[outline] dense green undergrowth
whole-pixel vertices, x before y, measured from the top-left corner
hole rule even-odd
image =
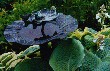
[[[0,68],[2,71],[6,70],[5,71],[39,71],[109,71],[110,69],[110,32],[109,34],[110,28],[107,28],[102,30],[98,32],[90,28],[85,28],[84,31],[80,31],[76,30],[76,31],[70,34],[73,34],[66,39],[60,41],[60,42],[55,48],[52,53],[48,64],[48,60],[42,59],[40,52],[40,50],[38,49],[42,48],[38,45],[31,46],[25,50],[20,52],[21,53],[16,54],[15,52],[11,52],[5,53],[0,56],[0,64],[1,64]],[[53,47],[51,44],[49,46]],[[106,32],[106,34],[103,33]],[[78,34],[80,35],[77,35]],[[30,57],[31,56],[33,57]]]
[[[76,1],[70,0],[45,0],[22,0],[24,1],[18,0],[18,1],[14,1],[14,2],[12,5],[12,9],[8,10],[2,6],[0,14],[0,53],[1,51],[0,60],[0,71],[110,71],[110,28],[109,26],[102,29],[101,28],[95,18],[95,16],[98,12],[101,5],[104,3],[108,11],[109,14],[110,10],[107,0],[90,0],[92,1],[86,0],[74,0]],[[20,16],[26,14],[30,13],[34,11],[39,10],[46,7],[47,8],[48,8],[53,5],[55,5],[57,8],[59,12],[63,12],[63,13],[72,15],[73,16],[78,19],[79,24],[79,28],[74,32],[70,33],[68,37],[65,39],[56,42],[58,42],[59,43],[54,46],[52,42],[50,42],[45,46],[42,47],[48,48],[51,52],[49,52],[45,50],[44,49],[44,54],[40,51],[41,45],[25,46],[21,45],[19,46],[15,46],[15,43],[8,43],[4,38],[3,32],[6,26],[12,22],[16,20],[20,20],[21,19]],[[105,24],[109,25],[109,20],[105,20]],[[49,56],[50,57],[47,57],[42,55],[47,55],[45,53],[50,53]],[[23,47],[27,47],[28,48],[23,48]],[[3,3],[5,2],[0,2]],[[94,29],[95,27],[95,31]],[[19,47],[19,51],[18,49]]]

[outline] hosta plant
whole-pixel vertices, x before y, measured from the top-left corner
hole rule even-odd
[[[87,28],[87,27],[83,30],[81,30],[77,29],[78,25],[77,20],[71,16],[70,15],[66,15],[62,13],[58,13],[56,12],[56,8],[52,6],[52,7],[50,10],[46,9],[45,8],[36,12],[32,12],[31,14],[27,14],[23,16],[22,15],[22,19],[18,21],[15,21],[11,24],[7,26],[4,32],[5,37],[8,42],[15,42],[19,43],[23,45],[33,45],[31,46],[25,50],[20,52],[20,53],[13,52],[9,52],[5,53],[0,56],[0,70],[3,71],[109,71],[110,69],[110,28],[105,28],[100,31],[96,31],[91,28]],[[55,39],[57,39],[60,41],[55,41]],[[55,46],[55,43],[59,43],[57,44]]]
[[[79,31],[77,30],[73,33],[71,33],[72,35],[68,37],[67,38],[60,41],[53,51],[50,57],[49,61],[47,60],[42,59],[42,58],[39,52],[41,47],[38,45],[31,46],[25,50],[20,52],[19,54],[14,53],[16,52],[11,52],[5,53],[0,56],[0,68],[2,71],[6,70],[5,71],[39,71],[109,71],[110,69],[110,38],[106,35],[101,34],[103,30],[99,31],[101,32],[96,32],[96,31],[90,28],[86,28],[85,31]],[[77,32],[85,34],[81,36],[80,37],[75,34]],[[101,44],[103,44],[103,49],[101,49]],[[54,47],[51,44],[48,46]],[[103,39],[99,37],[104,36]],[[107,29],[106,33],[108,31]],[[90,46],[87,45],[89,44]],[[34,57],[29,57],[32,56]],[[109,35],[109,32],[108,33]],[[86,42],[87,41],[89,42]]]

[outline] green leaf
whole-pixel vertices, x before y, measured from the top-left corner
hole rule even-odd
[[[108,61],[110,64],[110,49],[107,54],[102,60],[103,61]]]
[[[110,71],[110,63],[108,62],[103,62],[93,71]]]
[[[21,59],[17,59],[15,60],[11,63],[10,64],[6,69],[6,71],[14,71],[15,66],[21,61],[23,60]]]
[[[85,56],[81,67],[81,71],[93,71],[95,67],[96,68],[101,62],[101,59],[99,58],[91,52],[88,52],[86,49],[85,52]]]
[[[89,28],[88,27],[88,31],[93,34],[94,34],[98,32],[94,30],[95,29]]]
[[[104,48],[104,50],[98,50],[96,53],[97,56],[102,59],[105,58],[109,51],[110,50],[108,50]]]
[[[2,63],[0,63],[0,71],[4,71],[2,70],[6,67],[5,66],[4,67]]]
[[[85,47],[86,49],[90,49],[91,47],[91,49],[96,45],[93,41],[94,37],[90,34],[86,34],[88,35],[84,35],[81,39],[82,43]]]
[[[44,61],[40,58],[34,58],[32,59],[26,59],[21,62],[18,64],[16,66],[14,70],[15,71],[53,71],[50,66],[49,67],[48,61]]]
[[[103,43],[104,43],[105,46],[109,46],[109,50],[110,48],[110,38],[105,38]]]
[[[103,57],[102,61],[106,61],[110,62],[110,56],[108,56],[104,58]]]
[[[0,62],[4,65],[6,65],[6,64],[9,60],[13,58],[13,56],[12,55],[8,55],[8,56]]]
[[[97,56],[102,59],[106,57],[110,50],[110,38],[105,38],[103,42],[103,47],[104,45],[103,50],[98,50],[96,53]]]
[[[110,35],[110,28],[105,28],[107,29],[102,30],[100,33],[106,36]]]
[[[10,66],[13,61],[17,60],[17,55],[14,56],[14,57],[7,62],[5,67],[6,69]]]
[[[82,63],[81,63],[85,55],[84,52],[84,48],[80,41],[76,39],[69,39],[62,41],[55,49],[52,54],[49,62],[50,66],[52,67],[54,71],[74,71],[80,66],[81,66]]]
[[[12,52],[7,52],[9,53],[5,53],[1,55],[0,56],[0,62],[7,57],[7,56],[12,54]]]
[[[39,45],[34,45],[32,46],[31,46],[24,51],[18,54],[18,58],[23,58],[21,57],[27,56],[39,50],[40,49]]]

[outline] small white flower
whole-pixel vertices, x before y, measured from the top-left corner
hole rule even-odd
[[[103,47],[105,44],[106,43],[102,43]]]
[[[96,14],[96,19],[99,19],[100,18],[99,14],[100,13]]]
[[[108,18],[110,18],[110,14],[109,16],[108,13],[105,13],[105,17]]]
[[[97,39],[93,39],[93,42],[96,43],[98,39],[97,37]]]
[[[108,18],[110,18],[110,16],[106,11],[104,3],[100,8],[99,12],[100,10],[100,13],[96,14],[96,18],[98,21],[102,26],[103,27],[104,22],[105,24],[105,19]]]
[[[101,18],[97,20],[99,21],[98,22],[102,23],[101,22]]]
[[[110,18],[110,15],[108,15],[108,18]]]
[[[98,47],[101,47],[99,49],[103,50],[104,46],[102,45]]]
[[[105,40],[101,40],[101,43],[105,42],[103,41]]]

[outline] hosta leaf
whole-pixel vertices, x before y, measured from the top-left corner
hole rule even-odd
[[[88,27],[88,31],[93,34],[94,34],[98,32],[94,30],[95,29],[89,28]]]
[[[107,53],[108,55],[108,50],[104,50],[106,49],[102,50],[98,50],[96,53],[97,56],[102,59],[105,57],[106,57]]]
[[[110,71],[110,63],[108,62],[103,62],[93,71]]]
[[[0,61],[1,61],[7,57],[7,56],[12,54],[12,52],[7,52],[9,53],[5,53],[0,56]]]
[[[2,70],[6,67],[1,64],[3,63],[0,63],[0,71],[4,71]]]
[[[8,55],[8,56],[0,62],[4,65],[6,65],[7,62],[12,58],[14,57],[12,55]]]
[[[104,44],[105,46],[109,46],[110,47],[110,38],[105,38],[104,40]],[[109,49],[110,51],[110,48],[107,49]]]
[[[99,50],[96,52],[97,56],[101,58],[101,59],[105,58],[110,50],[110,38],[105,38],[103,42],[104,48],[103,46],[103,50]]]
[[[17,56],[16,55],[6,63],[6,67],[4,68],[8,68],[11,64],[13,61],[17,60]]]
[[[102,30],[100,31],[102,32],[98,32],[106,36],[110,35],[110,28],[106,28]]]
[[[18,64],[16,66],[14,70],[15,71],[53,71],[49,65],[48,62],[41,60],[41,58],[35,58],[31,59],[26,59],[21,62]]]
[[[99,58],[91,52],[85,51],[85,55],[81,68],[80,66],[81,70],[82,71],[93,71],[94,69],[95,68],[101,63],[101,62],[100,58]]]
[[[54,71],[75,71],[77,68],[78,67],[81,65],[81,62],[84,57],[85,53],[84,55],[84,48],[80,41],[75,39],[68,39],[63,41],[62,40],[61,44],[58,45],[55,49],[52,54],[49,62],[51,67],[52,67]]]
[[[84,48],[89,49],[95,46],[96,45],[93,41],[94,37],[92,35],[88,34],[86,35],[85,35],[81,38],[82,42],[82,44],[86,47]]]
[[[103,59],[102,60],[102,61],[106,61],[110,62],[110,56],[108,56]]]
[[[110,52],[109,50],[107,54],[102,60],[102,61],[106,61],[110,62]]]
[[[16,60],[15,60],[11,63],[9,67],[6,68],[6,71],[14,71],[15,66],[23,59],[18,59]]]
[[[0,71],[2,71],[4,70],[0,68]]]
[[[31,46],[24,51],[18,54],[18,58],[20,58],[26,56],[35,52],[39,50],[40,49],[39,45],[34,45],[32,46]]]

